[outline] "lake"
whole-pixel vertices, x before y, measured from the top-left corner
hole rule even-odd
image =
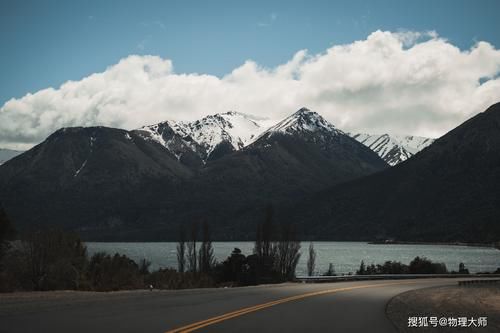
[[[333,263],[337,274],[346,274],[350,272],[354,273],[359,267],[361,260],[364,260],[365,264],[381,264],[388,260],[398,261],[407,264],[416,256],[424,256],[433,261],[445,263],[448,269],[457,271],[460,262],[464,263],[471,273],[489,271],[493,271],[500,267],[500,251],[493,248],[472,247],[448,245],[430,245],[370,244],[362,242],[313,242],[317,254],[316,269],[319,273],[327,271],[329,263]],[[161,267],[177,267],[176,250],[176,242],[87,242],[88,251],[90,255],[100,251],[112,254],[117,253],[124,254],[138,262],[144,258],[152,262],[151,269],[155,270]],[[214,252],[217,261],[222,261],[227,258],[235,247],[240,248],[245,255],[251,254],[254,244],[253,242],[213,242]],[[309,242],[302,242],[301,257],[296,271],[297,275],[305,275]]]

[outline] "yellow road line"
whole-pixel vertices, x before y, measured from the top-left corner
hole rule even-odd
[[[412,281],[410,282],[397,282],[365,285],[341,288],[331,289],[307,293],[289,297],[245,308],[214,317],[187,325],[176,329],[170,330],[164,333],[170,333],[191,332],[210,325],[236,317],[280,304],[319,295],[330,294],[339,292],[374,287],[378,287],[394,285],[407,284],[421,283],[426,281]]]

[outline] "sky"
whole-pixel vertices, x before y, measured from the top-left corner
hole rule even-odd
[[[500,1],[214,1],[45,1],[1,0],[0,8],[0,147],[27,149],[61,127],[102,125],[131,129],[168,119],[190,120],[229,109],[279,119],[304,106],[315,110],[341,129],[358,132],[407,134],[438,137],[500,99],[500,24],[497,15],[500,11]]]

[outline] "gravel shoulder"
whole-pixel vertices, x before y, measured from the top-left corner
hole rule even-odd
[[[400,332],[500,332],[500,283],[494,284],[479,284],[471,286],[453,286],[437,287],[415,290],[403,293],[391,299],[386,308],[386,314]],[[452,327],[433,327],[430,325],[427,327],[408,327],[408,317],[423,317],[452,318],[465,317],[472,318],[487,317],[487,326],[474,328]]]

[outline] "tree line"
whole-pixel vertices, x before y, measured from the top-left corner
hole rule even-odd
[[[294,279],[296,266],[300,257],[300,244],[292,226],[282,226],[276,229],[273,223],[273,211],[271,205],[267,210],[265,221],[258,225],[253,255],[244,256],[239,249],[234,249],[227,259],[219,263],[215,259],[209,224],[205,221],[200,224],[193,223],[188,231],[184,227],[180,228],[177,246],[177,269],[166,268],[150,271],[150,262],[144,259],[137,263],[125,255],[100,253],[89,256],[85,245],[76,233],[66,232],[60,229],[51,229],[37,230],[24,234],[21,240],[11,241],[14,237],[14,229],[4,211],[0,206],[0,291],[33,290],[58,290],[65,289],[106,291],[128,289],[139,289],[151,287],[166,289],[213,287],[228,285],[247,285],[288,281]]]
[[[99,253],[89,256],[86,247],[77,234],[55,229],[36,230],[23,235],[22,239],[13,242],[15,231],[4,210],[0,207],[0,292],[23,290],[54,290],[67,289],[104,291],[147,288],[172,289],[254,285],[264,283],[276,283],[293,280],[300,255],[301,244],[297,237],[293,225],[273,225],[273,208],[269,206],[262,222],[257,225],[255,243],[251,254],[245,255],[236,247],[223,262],[216,262],[212,243],[210,225],[205,221],[199,224],[194,223],[187,228],[181,225],[179,232],[179,240],[176,245],[177,268],[161,268],[154,271],[149,270],[151,263],[144,259],[137,262],[124,255]],[[417,257],[407,265],[396,261],[367,265],[362,261],[356,274],[361,275],[384,274],[429,274],[448,273],[446,266],[421,257]],[[312,241],[308,247],[307,275],[316,275],[316,253]],[[335,267],[331,263],[324,275],[335,275]],[[458,273],[467,274],[468,270],[460,263]],[[500,273],[500,269],[494,273]]]
[[[267,206],[265,220],[257,225],[256,238],[252,255],[245,256],[239,248],[235,248],[227,259],[219,263],[215,262],[208,223],[203,223],[201,241],[197,253],[198,237],[198,227],[196,223],[192,225],[188,234],[182,225],[181,227],[177,247],[177,255],[178,271],[194,274],[206,274],[219,284],[242,285],[250,285],[262,283],[274,283],[293,280],[295,276],[295,270],[300,258],[300,242],[297,238],[293,226],[283,225],[276,228],[273,222],[273,206]],[[188,240],[186,234],[190,235]]]

